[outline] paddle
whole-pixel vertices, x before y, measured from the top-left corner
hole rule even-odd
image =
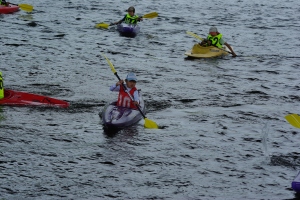
[[[33,10],[33,6],[29,4],[15,4],[10,2],[8,3],[14,5],[18,6],[23,10],[27,12],[32,12]]]
[[[137,104],[136,106],[137,108],[142,115],[145,121],[144,127],[146,128],[157,129],[158,129],[158,125],[153,121],[147,118],[146,117]],[[103,54],[102,54],[105,59],[106,59],[114,74],[118,79],[119,80],[121,80],[116,71],[113,65],[107,57]],[[121,85],[125,88],[124,89],[131,99],[133,102],[134,100],[133,98],[127,90],[126,85],[125,87],[124,83]]]
[[[290,115],[286,115],[285,118],[291,125],[297,128],[300,128],[300,116],[296,114],[288,114]]]
[[[204,39],[197,35],[191,32],[187,31],[186,33],[189,35],[190,35],[202,41],[204,40]],[[232,54],[232,52],[226,50],[215,46],[215,47],[228,53]]]
[[[116,24],[113,23],[109,24],[103,23],[98,23],[100,24],[96,24],[95,27],[98,28],[103,28],[107,29],[109,26],[114,25]],[[149,13],[142,16],[142,18],[154,18],[158,16],[158,13],[156,12],[151,12],[153,13]]]

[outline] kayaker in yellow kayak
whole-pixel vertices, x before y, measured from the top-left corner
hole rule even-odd
[[[135,8],[132,6],[128,8],[127,12],[128,12],[124,17],[124,18],[117,22],[111,24],[111,25],[114,24],[114,25],[121,24],[123,22],[127,24],[137,24],[138,21],[143,21],[143,18],[136,15],[135,14]]]
[[[118,101],[117,102],[117,106],[127,107],[129,108],[136,109],[136,105],[140,104],[139,103],[139,96],[137,88],[135,87],[136,85],[137,79],[135,74],[131,72],[129,72],[125,80],[126,85],[125,83],[126,90],[127,88],[128,94],[125,90],[123,86],[121,85],[125,82],[123,80],[118,81],[117,83],[111,86],[110,87],[110,91],[115,91],[115,92],[119,91]],[[130,97],[129,98],[128,92],[132,97],[133,97],[134,101],[132,101]]]
[[[0,0],[0,5],[10,6],[8,5],[11,3],[7,2],[5,1],[7,0]]]
[[[202,46],[215,46],[219,48],[223,48],[223,45],[226,45],[231,52],[233,57],[235,57],[237,56],[230,45],[226,42],[224,40],[221,33],[219,33],[216,27],[212,26],[209,30],[209,36],[208,34],[207,39],[204,40],[200,43],[198,43]]]

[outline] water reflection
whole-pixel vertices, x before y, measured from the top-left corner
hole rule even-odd
[[[0,121],[5,120],[5,117],[1,106],[0,108]]]
[[[32,14],[25,14],[27,15],[22,15],[18,16],[19,19],[23,19],[25,21],[32,21],[33,19],[33,18]]]

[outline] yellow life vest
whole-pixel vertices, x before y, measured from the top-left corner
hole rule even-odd
[[[137,15],[131,16],[128,14],[126,14],[124,22],[127,24],[137,24],[138,15],[137,17]]]
[[[209,34],[207,38],[209,40],[210,40],[213,46],[217,46],[218,48],[222,48],[223,47],[221,43],[220,45],[220,41],[222,37],[222,34],[219,34],[215,36],[213,36]]]
[[[2,72],[0,72],[0,99],[4,98],[4,89],[2,76]]]

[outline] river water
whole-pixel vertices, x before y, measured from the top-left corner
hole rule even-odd
[[[299,113],[299,86],[300,4],[298,0],[279,1],[237,0],[198,2],[190,0],[140,1],[87,1],[83,0],[57,1],[38,1],[28,0],[24,3],[33,5],[36,9],[31,13],[21,11],[8,15],[0,15],[0,41],[0,70],[3,74],[5,88],[45,95],[68,101],[71,105],[69,109],[29,107],[0,107],[0,198],[5,199],[197,199],[294,199],[296,195],[291,188],[291,183],[299,170],[299,130],[291,126],[283,117],[290,113]],[[122,78],[130,71],[136,72],[138,79],[137,87],[142,90],[147,107],[147,117],[157,123],[162,129],[145,129],[142,121],[135,126],[113,133],[103,129],[98,114],[107,102],[118,97],[108,89],[117,80],[101,53],[109,58]],[[183,54],[199,41],[185,33],[191,31],[205,38],[211,25],[216,25],[228,43],[232,45],[238,57],[227,56],[223,58],[207,59],[187,59]],[[102,22],[108,23],[120,20],[130,5],[136,6],[136,14],[141,15],[154,11],[160,13],[156,19],[145,19],[140,24],[142,32],[135,38],[120,37],[114,26],[106,30],[93,28],[95,24]]]

